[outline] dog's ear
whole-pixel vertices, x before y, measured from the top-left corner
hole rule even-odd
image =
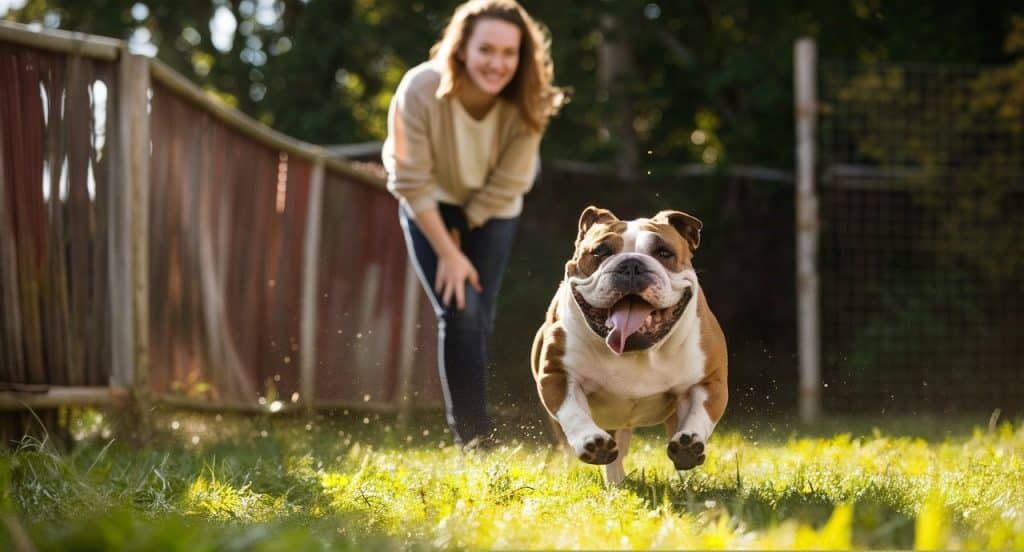
[[[583,238],[589,229],[595,224],[600,223],[612,222],[620,220],[609,210],[590,205],[584,209],[580,217],[578,227],[578,234],[575,243],[575,247],[578,248]]]
[[[684,212],[667,210],[658,213],[653,220],[667,223],[674,227],[679,233],[690,244],[691,252],[696,250],[700,244],[700,233],[702,228],[702,224],[700,220]]]

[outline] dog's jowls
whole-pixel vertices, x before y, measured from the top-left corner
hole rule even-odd
[[[691,469],[703,463],[706,443],[727,403],[727,356],[725,339],[701,289],[691,261],[700,241],[701,221],[679,211],[663,211],[651,218],[622,221],[609,211],[591,206],[581,214],[573,258],[566,263],[564,278],[555,295],[532,347],[532,369],[543,405],[563,431],[569,446],[580,461],[606,465],[607,481],[618,485],[626,478],[622,463],[634,428],[664,423],[669,437],[667,452],[676,469]]]

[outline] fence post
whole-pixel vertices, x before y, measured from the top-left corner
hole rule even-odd
[[[300,336],[300,399],[307,413],[311,413],[314,407],[316,362],[316,313],[317,279],[321,238],[325,162],[323,157],[318,157],[315,161],[311,177],[310,188],[309,210],[306,222],[302,276]]]
[[[414,355],[417,339],[416,327],[419,316],[419,305],[421,297],[421,289],[417,274],[411,260],[407,260],[403,298],[401,334],[401,347],[399,359],[398,390],[398,412],[397,425],[402,426],[407,424],[412,403],[411,396]]]
[[[150,394],[149,381],[149,291],[148,286],[150,139],[150,71],[148,58],[130,53],[125,45],[120,55],[118,109],[121,158],[119,170],[122,179],[120,183],[120,232],[129,231],[129,236],[119,236],[126,257],[116,261],[119,265],[130,269],[124,286],[112,289],[112,294],[127,293],[118,302],[125,311],[115,314],[115,322],[124,340],[119,346],[131,348],[130,363],[120,369],[119,375],[132,389],[139,415],[144,415]],[[128,356],[123,349],[114,355]],[[137,423],[145,424],[144,420],[138,418]]]
[[[821,387],[820,356],[819,280],[817,270],[817,248],[819,227],[818,208],[815,187],[815,132],[817,112],[816,83],[816,46],[813,40],[805,37],[798,40],[794,46],[795,84],[795,115],[797,131],[796,158],[797,163],[796,208],[797,305],[799,374],[799,409],[801,420],[808,423],[816,421],[820,414],[820,391]]]

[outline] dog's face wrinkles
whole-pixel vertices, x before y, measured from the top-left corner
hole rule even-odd
[[[664,211],[652,218],[621,221],[608,211],[590,207],[581,217],[579,234],[574,255],[566,266],[566,277],[578,306],[592,331],[600,337],[609,339],[609,346],[618,352],[646,349],[661,341],[670,333],[697,289],[697,278],[691,264],[694,250],[699,243],[700,222],[691,216],[675,211]],[[621,344],[612,345],[620,337]]]

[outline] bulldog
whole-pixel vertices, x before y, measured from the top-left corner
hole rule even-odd
[[[565,265],[565,274],[534,341],[532,351],[532,369],[542,404],[564,434],[568,445],[581,461],[605,466],[607,482],[619,485],[625,478],[623,463],[634,428],[664,423],[669,437],[667,453],[677,470],[692,469],[704,462],[707,441],[727,404],[727,353],[724,335],[702,292],[691,260],[700,243],[701,221],[680,211],[663,211],[651,218],[621,221],[609,210],[589,206],[580,215],[574,255]]]

